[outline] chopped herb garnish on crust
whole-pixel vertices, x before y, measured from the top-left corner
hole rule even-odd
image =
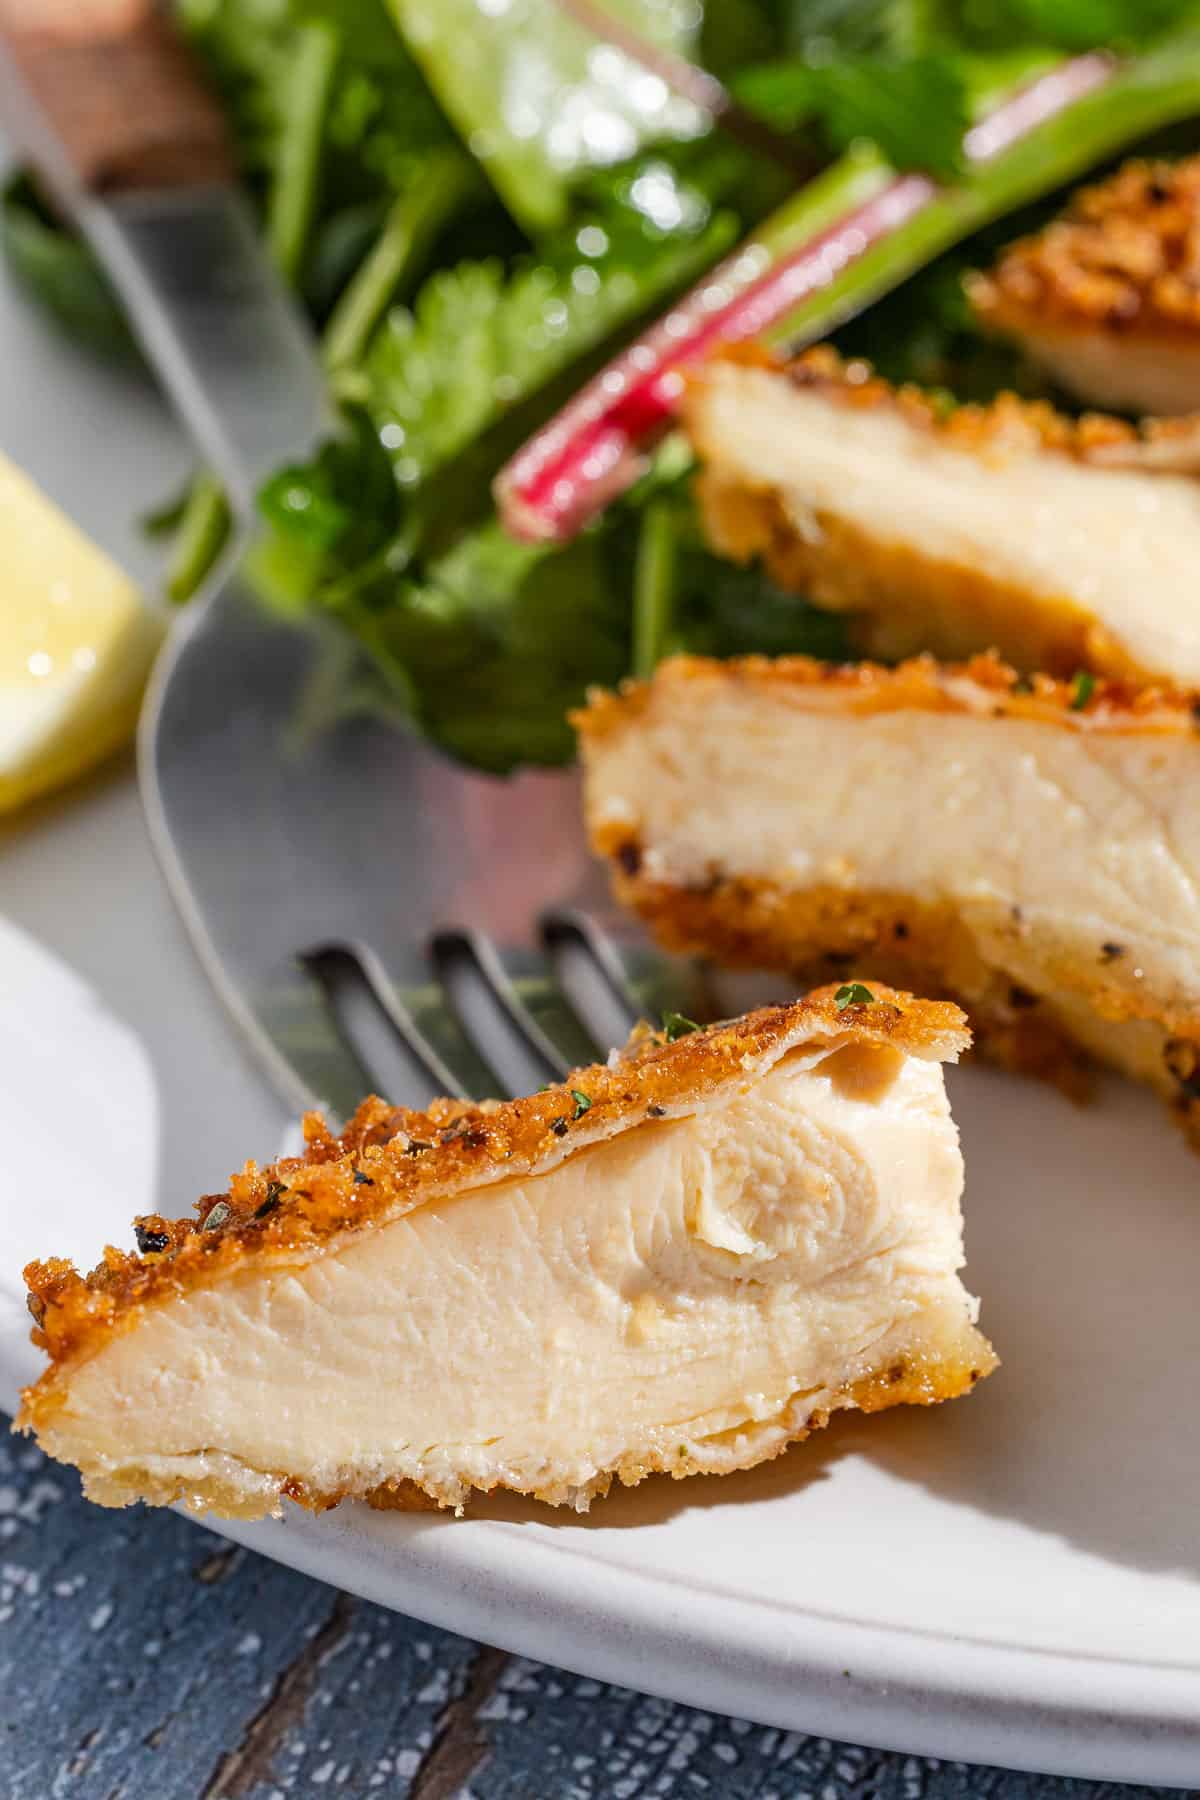
[[[1081,710],[1086,706],[1096,688],[1096,676],[1087,670],[1081,670],[1075,675],[1071,684],[1071,693],[1070,706],[1071,710]]]
[[[874,994],[866,987],[860,983],[849,983],[839,988],[835,995],[835,1004],[839,1012],[843,1011],[852,1006],[872,1004],[875,998]]]

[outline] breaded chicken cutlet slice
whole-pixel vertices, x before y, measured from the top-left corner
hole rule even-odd
[[[1176,415],[1200,411],[1200,156],[1176,162],[1133,160],[1104,182],[1078,191],[1064,215],[1039,232],[1012,245],[989,273],[971,277],[967,289],[977,317],[986,328],[1013,339],[1059,386],[1089,405],[1139,414]]]
[[[1145,441],[1119,420],[1069,421],[1047,406],[1004,397],[986,408],[962,407],[946,415],[916,389],[894,390],[861,363],[844,363],[824,347],[784,365],[740,355],[707,362],[689,379],[682,414],[703,465],[697,489],[708,534],[715,548],[740,562],[761,556],[774,579],[826,608],[845,613],[858,652],[888,661],[923,650],[952,659],[995,648],[1018,669],[1068,675],[1081,667],[1126,678],[1200,683],[1200,612],[1193,575],[1200,555],[1200,482],[1171,468],[1180,451],[1173,439]]]
[[[647,1032],[623,1054],[530,1098],[478,1106],[444,1100],[422,1115],[367,1101],[340,1140],[310,1118],[307,1154],[260,1171],[250,1164],[224,1197],[199,1203],[199,1222],[138,1221],[141,1257],[111,1252],[86,1280],[60,1261],[27,1269],[38,1341],[52,1358],[18,1418],[51,1455],[80,1468],[90,1497],[110,1506],[140,1499],[247,1517],[278,1511],[284,1495],[318,1508],[355,1495],[388,1506],[425,1497],[458,1508],[472,1491],[502,1487],[582,1510],[613,1481],[742,1469],[774,1456],[842,1409],[930,1403],[964,1393],[995,1364],[960,1279],[962,1162],[940,1070],[969,1041],[958,1008],[876,988],[869,1002],[839,1007],[832,989],[667,1042]]]
[[[804,659],[674,660],[619,696],[597,696],[578,720],[586,769],[586,813],[593,846],[612,861],[617,891],[666,945],[737,964],[790,969],[801,979],[863,969],[960,1000],[982,1045],[997,1059],[1070,1085],[1092,1056],[1150,1083],[1179,1110],[1195,1142],[1200,1136],[1200,731],[1192,695],[1124,689],[1083,676],[1068,686],[1041,676],[1025,684],[991,657],[953,668],[922,658],[895,668],[836,668]]]

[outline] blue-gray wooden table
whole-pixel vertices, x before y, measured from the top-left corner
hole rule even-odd
[[[368,1800],[781,1800],[1143,1800],[1161,1790],[1028,1776],[871,1751],[728,1719],[578,1677],[474,1643],[354,1598],[239,1548],[172,1512],[102,1511],[82,1499],[76,1478],[24,1439],[0,1438],[0,1795],[5,1800]]]

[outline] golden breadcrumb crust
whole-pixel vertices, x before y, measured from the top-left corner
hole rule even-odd
[[[823,345],[783,366],[753,355],[724,356],[691,377],[681,413],[704,464],[694,486],[706,533],[715,550],[741,564],[761,559],[774,582],[828,610],[846,614],[851,643],[863,655],[891,660],[925,649],[949,660],[991,647],[1024,671],[1043,670],[1062,677],[1082,668],[1135,681],[1152,679],[1156,672],[1138,663],[1094,615],[1065,596],[1043,593],[998,577],[984,566],[933,555],[922,547],[893,542],[826,508],[814,509],[811,529],[799,530],[781,494],[728,473],[721,441],[710,432],[705,405],[706,382],[729,377],[721,366],[731,361],[776,373],[780,381],[820,392],[831,404],[849,409],[888,409],[948,447],[980,456],[1054,454],[1100,468],[1124,467],[1150,474],[1194,473],[1200,465],[1200,429],[1193,420],[1149,421],[1141,432],[1125,422],[1098,413],[1071,420],[1047,404],[1004,395],[988,406],[963,406],[948,413],[919,388],[890,386],[861,362],[845,362]]]
[[[979,455],[1050,452],[1084,463],[1107,456],[1115,446],[1140,442],[1140,427],[1106,413],[1090,412],[1077,417],[1063,413],[1046,400],[1027,400],[1006,391],[987,404],[952,404],[914,384],[896,385],[879,376],[865,359],[845,359],[829,344],[818,344],[789,359],[775,357],[758,346],[734,345],[687,371],[680,409],[683,424],[693,430],[707,384],[733,366],[773,375],[786,385],[818,395],[832,404],[854,412],[882,410],[892,412],[951,447]],[[720,455],[720,445],[703,446],[714,458]]]
[[[809,708],[830,707],[857,715],[916,710],[1031,720],[1079,731],[1196,734],[1200,727],[1200,692],[1163,684],[1151,685],[1100,677],[1084,683],[1038,674],[1025,678],[990,651],[958,663],[944,663],[925,653],[890,668],[870,663],[833,664],[802,656],[749,656],[725,660],[696,656],[676,656],[662,663],[651,681],[626,680],[617,691],[592,690],[586,706],[572,714],[572,721],[585,747],[608,733],[632,726],[645,710],[655,690],[684,683],[737,684],[775,700],[791,698]]]
[[[305,1118],[306,1153],[262,1168],[249,1162],[224,1194],[197,1202],[197,1218],[173,1221],[152,1214],[135,1222],[143,1255],[107,1248],[101,1263],[84,1278],[61,1257],[31,1263],[25,1270],[36,1343],[48,1352],[52,1365],[25,1395],[19,1424],[36,1427],[58,1407],[64,1373],[134,1321],[143,1308],[244,1271],[248,1264],[303,1263],[330,1252],[345,1239],[466,1189],[552,1168],[576,1151],[649,1119],[675,1117],[768,1066],[794,1046],[854,1036],[929,1058],[953,1058],[969,1041],[958,1008],[881,988],[873,1005],[839,1009],[831,986],[790,1005],[771,1007],[668,1041],[647,1028],[617,1060],[573,1072],[564,1083],[528,1097],[502,1102],[435,1101],[426,1113],[394,1108],[378,1098],[367,1099],[339,1138],[314,1114]]]
[[[1200,328],[1200,156],[1176,162],[1136,160],[1126,164],[1108,180],[1076,192],[1065,214],[1040,231],[1009,246],[991,272],[969,282],[970,299],[981,321],[1000,330],[1036,333],[1056,324],[1163,338],[1193,337]]]
[[[635,829],[619,821],[590,819],[592,847],[610,862],[614,891],[668,950],[708,956],[731,966],[784,969],[801,984],[862,972],[954,1000],[967,1010],[978,1051],[1000,1065],[1049,1080],[1077,1099],[1087,1097],[1092,1060],[1049,1006],[981,957],[974,934],[953,905],[920,903],[908,894],[824,884],[788,886],[766,879],[712,869],[698,884],[675,881],[655,870]],[[864,715],[915,708],[996,718],[1023,718],[1078,731],[1196,733],[1197,701],[1191,693],[1098,680],[1090,688],[1037,675],[1027,684],[990,653],[954,667],[921,656],[890,670],[871,665],[833,666],[805,658],[715,660],[680,656],[661,665],[652,682],[627,682],[619,693],[596,692],[575,719],[585,753],[624,728],[636,729],[653,695],[681,683],[742,683],[767,697]],[[1040,969],[1050,990],[1077,997],[1113,1026],[1142,1019],[1164,1033],[1160,1091],[1168,1098],[1195,1147],[1200,1148],[1200,1015],[1170,1007],[1144,985],[1122,981],[1124,946],[1098,943],[1088,957],[1038,945]],[[1019,907],[1007,922],[1015,945],[1028,945]]]

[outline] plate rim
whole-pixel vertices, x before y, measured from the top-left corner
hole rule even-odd
[[[316,1519],[289,1505],[283,1521],[202,1521],[221,1535],[378,1604],[535,1660],[721,1715],[746,1717],[762,1725],[904,1753],[1042,1774],[1189,1788],[1200,1770],[1200,1685],[1196,1669],[1104,1656],[1093,1661],[1062,1650],[1007,1646],[887,1623],[866,1623],[726,1593],[715,1608],[710,1594],[669,1577],[602,1563],[524,1533],[509,1521],[379,1513],[355,1503]],[[769,1611],[779,1624],[765,1649],[761,1619]],[[384,1530],[400,1541],[382,1545]]]

